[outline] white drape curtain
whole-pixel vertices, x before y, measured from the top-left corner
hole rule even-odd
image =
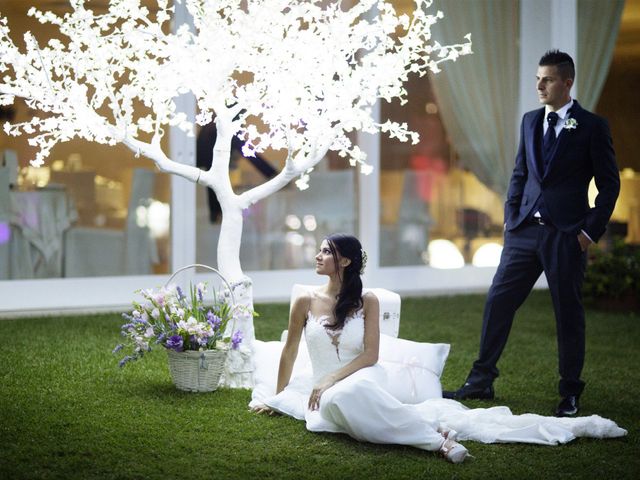
[[[624,7],[624,0],[577,0],[577,22],[578,38],[576,66],[577,70],[577,88],[576,97],[584,108],[590,110],[594,109],[598,101],[608,73],[619,28],[622,11]]]
[[[495,0],[488,2],[475,0],[435,1],[434,6],[445,14],[445,18],[433,27],[433,37],[445,43],[460,42],[466,33],[472,32],[473,55],[464,57],[459,62],[446,64],[441,72],[431,77],[443,122],[463,166],[472,171],[487,187],[504,196],[511,176],[517,144],[518,115],[519,35],[519,1],[509,0]]]

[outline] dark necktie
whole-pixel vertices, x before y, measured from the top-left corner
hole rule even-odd
[[[545,164],[548,160],[547,158],[556,140],[556,136],[555,127],[558,121],[559,117],[557,113],[553,112],[549,112],[547,116],[548,127],[543,139],[544,154],[545,158]]]

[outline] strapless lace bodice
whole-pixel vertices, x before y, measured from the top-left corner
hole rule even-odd
[[[349,363],[363,351],[364,339],[364,315],[362,309],[347,317],[343,329],[335,330],[328,328],[329,316],[316,317],[309,311],[305,328],[305,337],[312,366],[314,381],[320,380],[323,376],[336,370]]]

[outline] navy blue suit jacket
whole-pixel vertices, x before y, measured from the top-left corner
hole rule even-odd
[[[544,164],[541,149],[543,130],[544,107],[525,114],[522,119],[519,146],[505,204],[505,229],[514,230],[534,213],[533,209],[538,197],[542,195],[548,219],[559,230],[576,235],[583,229],[594,242],[602,236],[613,211],[620,187],[619,173],[615,158],[609,127],[605,119],[585,110],[575,100],[570,115],[578,123],[574,129],[563,128],[557,140],[546,171],[542,172],[540,166]],[[591,209],[588,203],[588,185],[593,177],[599,192]]]

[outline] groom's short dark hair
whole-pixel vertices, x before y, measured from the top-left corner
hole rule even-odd
[[[541,58],[539,62],[539,66],[556,66],[557,69],[560,76],[564,79],[568,78],[575,79],[575,68],[573,60],[569,54],[556,50],[548,50]]]

